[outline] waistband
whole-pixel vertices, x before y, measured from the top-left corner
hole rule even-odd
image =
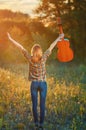
[[[33,80],[30,82],[46,82],[46,80]]]

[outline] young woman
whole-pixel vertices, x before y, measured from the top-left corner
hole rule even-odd
[[[64,36],[64,34],[60,34],[58,38],[53,42],[47,50],[43,53],[41,46],[39,44],[35,44],[32,48],[31,51],[31,55],[29,54],[27,50],[23,48],[23,46],[19,44],[19,43],[12,39],[9,33],[7,33],[9,40],[22,52],[27,60],[28,60],[29,64],[29,79],[31,82],[31,92],[32,104],[33,118],[34,116],[35,129],[38,130],[39,127],[42,130],[43,130],[43,126],[45,113],[45,105],[47,90],[46,73],[46,69],[45,64],[49,55],[50,55],[53,49],[56,45],[58,41],[62,41],[61,40]],[[38,97],[37,99],[38,95],[38,91],[40,95],[40,122],[38,119],[37,107]]]

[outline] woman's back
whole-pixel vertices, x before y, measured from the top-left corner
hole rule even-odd
[[[32,57],[29,59],[29,80],[32,81],[46,81],[46,68],[45,64],[48,56],[49,56],[51,52],[48,50],[42,55],[42,56],[40,60],[37,62],[33,62]]]

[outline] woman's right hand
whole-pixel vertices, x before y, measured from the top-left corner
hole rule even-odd
[[[58,38],[60,42],[64,37],[64,33],[63,33],[61,34],[60,34]]]

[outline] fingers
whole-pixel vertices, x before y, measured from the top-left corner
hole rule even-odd
[[[64,33],[63,33],[59,35],[61,39],[62,38],[64,37]]]
[[[59,38],[59,42],[60,40],[61,42],[64,37],[64,33],[62,33],[61,35],[60,33],[58,40]]]
[[[8,35],[9,35],[8,31],[7,34]]]
[[[62,39],[59,39],[59,41],[62,41]]]
[[[7,31],[7,36],[10,38],[11,37],[9,33]]]
[[[9,33],[7,32],[8,37],[9,35]]]

